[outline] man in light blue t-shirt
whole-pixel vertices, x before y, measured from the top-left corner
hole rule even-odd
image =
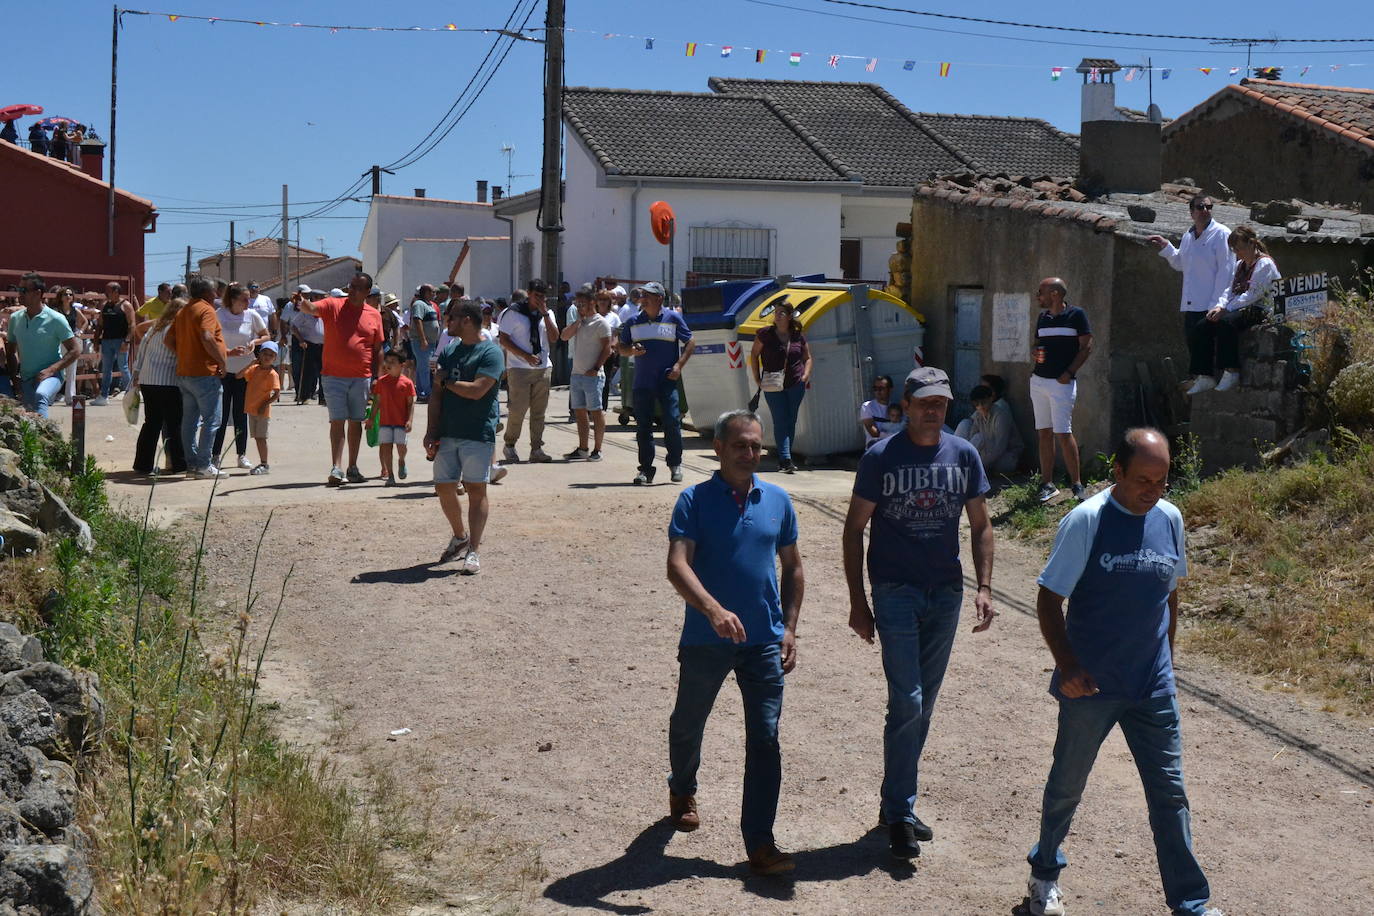
[[[995,614],[990,603],[994,535],[984,496],[989,486],[974,445],[943,430],[952,393],[945,371],[921,366],[906,377],[900,402],[907,418],[906,431],[878,441],[861,458],[844,527],[842,547],[845,573],[850,593],[850,627],[868,643],[878,635],[888,690],[888,708],[884,737],[884,773],[880,822],[888,826],[890,853],[906,860],[919,855],[919,841],[932,839],[933,831],[915,815],[919,761],[953,644],[963,598],[963,580],[959,554],[959,521],[967,512],[972,534],[972,554],[977,577],[975,633],[987,630]],[[867,560],[873,595],[872,609],[863,588],[863,533],[872,521]]]
[[[1184,526],[1179,509],[1163,499],[1170,466],[1168,442],[1157,429],[1129,429],[1115,451],[1114,486],[1078,505],[1061,522],[1050,558],[1038,581],[1037,616],[1056,665],[1049,690],[1059,701],[1058,731],[1051,771],[1044,791],[1039,840],[1029,855],[1028,906],[1033,916],[1061,916],[1066,912],[1057,877],[1066,864],[1061,848],[1100,746],[1113,727],[1119,724],[1141,774],[1167,904],[1175,916],[1220,916],[1220,911],[1207,906],[1209,885],[1192,851],[1189,808],[1182,777],[1180,723],[1172,666],[1172,647],[1177,618],[1177,582],[1187,573]]]
[[[787,492],[756,477],[763,441],[762,421],[749,410],[725,412],[715,423],[714,447],[720,463],[717,474],[681,492],[669,528],[668,579],[687,604],[678,652],[680,671],[676,703],[669,722],[669,809],[672,825],[679,831],[693,831],[701,824],[695,799],[704,728],[721,685],[733,670],[743,699],[746,737],[744,786],[740,825],[750,868],[755,874],[774,875],[793,870],[793,858],[776,847],[773,830],[781,783],[781,759],[778,734],[785,675],[797,664],[796,629],[804,588],[796,516]],[[781,588],[774,563],[781,562]]]
[[[37,273],[27,273],[21,279],[21,302],[25,308],[10,317],[6,333],[8,341],[17,347],[20,370],[21,394],[25,407],[47,418],[51,403],[57,399],[62,388],[65,370],[76,361],[79,352],[74,333],[63,315],[43,303],[45,284]]]

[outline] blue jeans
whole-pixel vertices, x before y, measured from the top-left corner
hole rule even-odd
[[[1176,697],[1166,696],[1139,701],[1087,698],[1060,701],[1058,728],[1051,771],[1044,791],[1039,841],[1028,856],[1034,878],[1055,881],[1067,863],[1060,847],[1067,833],[1099,749],[1114,725],[1119,724],[1136,764],[1143,785],[1167,904],[1177,916],[1201,916],[1210,896],[1209,885],[1192,851],[1189,807],[1182,778],[1180,721]]]
[[[217,376],[178,376],[178,385],[181,391],[182,407],[181,436],[188,470],[195,471],[203,470],[213,464],[216,457],[213,450],[213,443],[221,418],[222,383]]]
[[[22,396],[23,403],[26,408],[35,412],[41,417],[48,418],[50,405],[60,396],[63,384],[63,376],[58,374],[41,381],[36,376],[21,378]]]
[[[655,454],[653,435],[654,406],[661,405],[663,434],[667,465],[671,468],[681,465],[683,451],[678,400],[677,381],[664,378],[655,385],[647,387],[640,386],[637,378],[633,393],[633,411],[635,419],[639,461],[639,469],[646,472],[653,467]]]
[[[108,397],[112,389],[112,374],[115,369],[117,360],[120,374],[119,388],[126,391],[130,386],[130,376],[127,355],[121,348],[127,341],[121,337],[116,339],[101,339],[101,382],[100,397]]]
[[[696,795],[704,728],[720,688],[728,674],[733,671],[743,699],[746,736],[745,770],[740,827],[747,852],[773,840],[773,828],[781,783],[781,758],[778,736],[784,686],[780,643],[765,645],[703,645],[679,647],[680,674],[676,703],[669,722],[670,791],[677,795]]]
[[[957,628],[962,601],[962,583],[928,588],[881,582],[873,585],[874,616],[888,688],[888,705],[884,735],[884,777],[881,790],[882,810],[888,823],[914,822],[919,761],[929,730],[935,702],[944,677]]]
[[[428,397],[431,392],[432,377],[429,364],[429,358],[432,348],[423,347],[416,341],[412,339],[412,349],[415,355],[416,363],[416,371],[415,383],[417,397]]]
[[[806,392],[805,385],[798,383],[779,392],[763,392],[773,423],[774,438],[778,448],[779,459],[783,461],[791,461],[791,447],[801,403]]]

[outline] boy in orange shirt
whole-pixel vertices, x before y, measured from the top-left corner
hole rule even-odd
[[[380,412],[379,436],[379,455],[386,486],[394,486],[396,477],[393,473],[392,448],[394,443],[399,459],[399,478],[404,479],[408,476],[405,461],[407,453],[406,435],[412,429],[416,387],[413,381],[402,374],[403,362],[399,351],[393,349],[384,354],[382,362],[383,374],[375,384],[373,394]]]
[[[247,381],[245,397],[245,410],[248,420],[248,435],[255,440],[259,457],[259,464],[250,470],[251,475],[264,475],[269,473],[268,454],[268,433],[271,403],[278,399],[281,387],[280,378],[274,367],[278,353],[278,345],[268,340],[260,345],[256,361],[237,374]]]

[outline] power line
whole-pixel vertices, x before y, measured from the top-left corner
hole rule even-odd
[[[1374,38],[1319,38],[1287,39],[1237,36],[1196,36],[1162,33],[1147,33],[1028,23],[908,9],[852,0],[821,0],[825,3],[948,20],[1007,26],[1019,28],[1126,37],[1171,39],[1216,42],[1231,41],[1260,44],[1295,43],[1363,43],[1374,42]]]

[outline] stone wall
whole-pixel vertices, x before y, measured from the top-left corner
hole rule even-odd
[[[1211,473],[1230,466],[1257,467],[1263,451],[1302,429],[1305,415],[1304,395],[1299,389],[1298,355],[1293,346],[1293,330],[1283,325],[1261,325],[1242,334],[1240,386],[1227,392],[1207,391],[1191,399],[1190,431],[1197,439],[1205,473]]]

